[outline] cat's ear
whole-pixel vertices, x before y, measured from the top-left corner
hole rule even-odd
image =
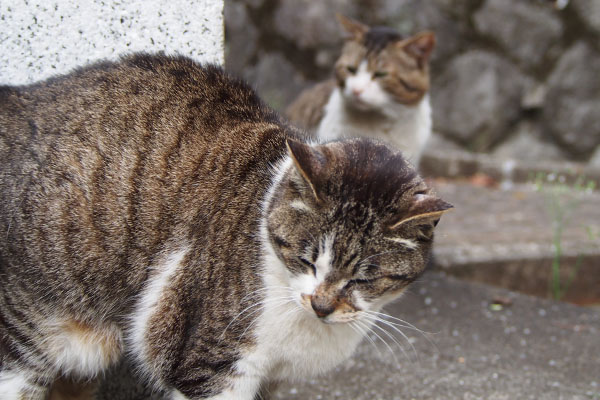
[[[421,32],[414,36],[399,42],[398,45],[407,53],[416,59],[421,67],[427,63],[435,46],[436,40],[434,32]]]
[[[454,207],[452,205],[433,195],[429,194],[415,194],[412,200],[412,203],[406,214],[404,214],[400,220],[392,224],[389,228],[392,231],[405,227],[412,226],[428,226],[432,228],[436,225],[442,215]]]
[[[308,185],[317,201],[322,201],[317,190],[318,178],[326,163],[326,160],[324,155],[316,149],[309,145],[304,143],[289,139],[287,139],[286,142],[287,149],[295,167],[303,179]]]
[[[359,22],[344,16],[340,14],[336,14],[336,17],[344,29],[350,36],[349,38],[358,42],[361,42],[365,34],[369,31],[369,27]]]

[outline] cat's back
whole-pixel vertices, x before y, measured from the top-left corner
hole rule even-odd
[[[115,62],[101,62],[43,82],[28,86],[0,88],[0,228],[3,235],[0,245],[0,273],[20,274],[23,270],[36,271],[29,277],[19,277],[33,294],[39,282],[35,274],[45,275],[47,288],[74,293],[73,307],[80,308],[78,294],[92,304],[118,304],[113,293],[139,289],[145,278],[145,266],[158,254],[175,241],[211,234],[215,242],[228,232],[217,231],[213,222],[230,220],[241,230],[251,230],[258,219],[260,193],[266,192],[271,167],[285,153],[285,139],[296,131],[280,123],[276,114],[264,105],[246,84],[230,77],[217,66],[203,66],[187,58],[159,55],[137,54]],[[56,270],[57,265],[69,265],[69,271]],[[238,223],[235,219],[243,211],[246,219]],[[92,291],[98,295],[93,299],[85,294]]]
[[[336,85],[335,80],[331,78],[301,92],[297,99],[292,102],[286,110],[285,113],[292,123],[310,131],[315,131],[322,119],[325,113],[325,107]]]

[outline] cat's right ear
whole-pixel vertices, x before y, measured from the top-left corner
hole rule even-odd
[[[389,227],[390,231],[394,231],[403,227],[418,227],[420,232],[420,236],[426,237],[430,237],[434,228],[442,215],[454,207],[452,205],[433,195],[429,194],[416,194],[413,198],[411,206],[402,218],[394,223]]]
[[[436,40],[434,32],[422,32],[410,38],[400,41],[398,44],[403,50],[416,59],[421,67],[427,63],[435,46]]]
[[[307,144],[296,141],[287,138],[286,143],[287,149],[290,156],[293,161],[294,166],[304,181],[310,188],[316,200],[320,203],[321,199],[317,190],[318,178],[326,163],[325,156],[320,152],[318,150]]]
[[[359,22],[344,16],[340,14],[336,14],[336,17],[344,29],[350,36],[346,39],[351,39],[358,42],[362,42],[362,40],[367,32],[369,31],[369,27]]]

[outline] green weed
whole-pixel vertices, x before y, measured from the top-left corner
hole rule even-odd
[[[558,176],[554,174],[538,173],[533,180],[536,190],[544,195],[546,208],[551,219],[553,234],[552,238],[553,256],[551,267],[550,291],[553,298],[559,300],[565,295],[580,269],[583,259],[583,254],[577,255],[575,266],[565,281],[561,277],[561,260],[563,253],[563,234],[571,213],[577,208],[584,199],[583,194],[593,192],[596,187],[595,181],[587,180],[582,176],[578,176],[572,184],[568,184],[563,176]],[[592,241],[599,236],[592,225],[583,227]]]

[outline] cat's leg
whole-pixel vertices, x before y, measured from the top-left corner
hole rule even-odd
[[[217,395],[208,398],[207,400],[252,400],[259,399],[258,394],[260,387],[260,378],[258,377],[246,375],[237,375],[236,377],[230,378],[230,385],[224,391]],[[172,390],[170,398],[172,400],[184,400],[188,399],[187,397],[177,390]]]
[[[5,369],[0,372],[0,392],[2,400],[45,400],[50,392],[50,383],[37,373],[20,369]]]

